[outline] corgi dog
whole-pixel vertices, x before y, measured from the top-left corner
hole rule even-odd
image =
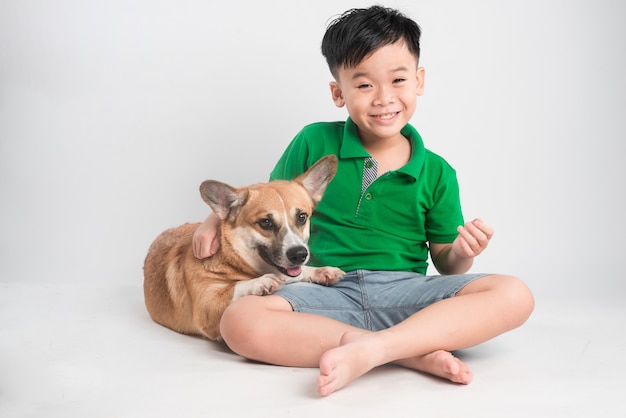
[[[306,267],[310,255],[308,245],[310,216],[337,170],[337,157],[330,155],[322,158],[301,175],[290,181],[279,180],[237,188],[218,181],[208,180],[200,185],[200,194],[220,220],[218,229],[219,249],[213,256],[200,260],[193,255],[192,236],[201,223],[187,224],[166,230],[157,237],[150,247],[144,262],[144,294],[147,310],[154,321],[179,333],[203,336],[210,340],[220,340],[219,324],[222,314],[231,302],[245,295],[266,295],[272,293],[285,284],[297,281],[307,281],[330,286],[338,282],[345,273],[336,267]]]

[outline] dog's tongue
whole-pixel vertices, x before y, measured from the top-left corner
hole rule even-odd
[[[288,275],[292,277],[295,277],[299,275],[302,271],[302,267],[293,267],[295,268],[290,268],[286,269]]]

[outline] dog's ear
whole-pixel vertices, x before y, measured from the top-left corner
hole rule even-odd
[[[247,198],[247,192],[242,192],[224,183],[212,180],[206,180],[200,186],[200,193],[202,198],[213,210],[221,220],[225,219],[232,210],[237,209],[243,205]]]
[[[318,203],[322,198],[326,188],[335,175],[337,168],[337,157],[333,155],[328,155],[320,159],[304,173],[295,179],[295,180],[303,185],[315,203]]]

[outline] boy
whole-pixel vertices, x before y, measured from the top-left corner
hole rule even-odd
[[[473,379],[468,367],[452,355],[450,351],[473,346],[525,323],[534,308],[533,296],[525,284],[513,276],[467,274],[475,256],[484,251],[494,230],[479,219],[463,224],[456,173],[442,158],[425,149],[417,131],[409,123],[424,87],[424,69],[418,66],[420,29],[416,23],[395,10],[378,6],[349,10],[329,25],[321,46],[334,80],[329,84],[334,105],[348,108],[348,121],[307,125],[293,140],[273,170],[270,178],[293,178],[326,154],[335,154],[339,159],[338,171],[311,219],[311,265],[335,265],[348,273],[336,286],[327,287],[306,283],[290,284],[267,296],[246,296],[232,303],[221,320],[221,335],[232,350],[247,358],[277,365],[311,367],[319,366],[318,392],[325,397],[376,366],[393,363],[466,385]],[[215,252],[215,218],[210,215],[193,237],[196,257],[206,257]],[[428,250],[440,276],[426,276]]]

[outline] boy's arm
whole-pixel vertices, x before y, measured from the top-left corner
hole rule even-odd
[[[196,230],[193,237],[193,253],[196,258],[201,259],[209,257],[216,253],[219,248],[219,240],[217,236],[218,232],[217,227],[219,224],[219,218],[215,213],[211,213]]]
[[[430,243],[431,258],[437,270],[441,274],[465,274],[472,266],[474,257],[478,255],[487,247],[490,240],[493,235],[494,230],[479,219],[475,219],[457,228],[459,234],[455,240],[451,243]]]

